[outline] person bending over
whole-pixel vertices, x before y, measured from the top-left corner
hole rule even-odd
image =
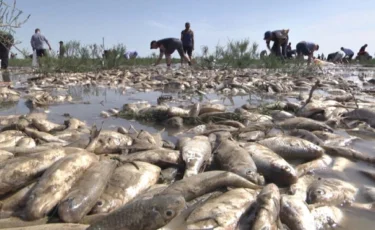
[[[303,56],[308,56],[308,63],[310,63],[315,51],[319,50],[319,45],[311,42],[307,42],[303,41],[297,44],[296,47],[297,54],[299,58],[303,58]]]
[[[175,50],[177,50],[180,56],[181,60],[181,66],[183,63],[184,58],[188,63],[191,66],[191,62],[188,56],[185,55],[183,49],[183,45],[180,39],[176,38],[166,38],[157,41],[155,40],[151,41],[150,48],[151,49],[158,49],[160,50],[160,54],[158,59],[154,65],[154,66],[158,65],[163,57],[165,53],[167,66],[170,67],[171,63],[171,56]]]

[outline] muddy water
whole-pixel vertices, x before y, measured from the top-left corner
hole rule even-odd
[[[157,104],[157,98],[163,95],[168,95],[172,96],[176,105],[184,104],[185,105],[199,101],[203,102],[214,101],[219,102],[227,106],[230,111],[246,103],[256,105],[272,101],[278,99],[270,96],[251,95],[241,96],[224,96],[211,92],[204,95],[187,95],[176,89],[171,90],[159,91],[140,92],[130,88],[122,89],[110,89],[103,87],[89,87],[77,86],[53,91],[56,93],[69,93],[73,99],[82,103],[54,105],[40,110],[48,112],[48,119],[57,123],[63,123],[67,118],[65,115],[69,114],[71,116],[87,122],[88,125],[96,124],[99,128],[104,121],[103,127],[109,129],[115,129],[120,126],[128,128],[131,124],[138,130],[142,129],[154,132],[158,131],[164,128],[162,125],[158,125],[113,117],[107,118],[100,117],[100,113],[109,109],[116,108],[121,109],[124,104],[139,101],[147,101],[153,104]],[[374,229],[375,219],[373,218],[374,212],[360,210],[351,208],[343,207],[345,215],[345,220],[343,224],[339,226],[339,229]],[[360,162],[353,162],[343,172],[350,182],[360,187],[364,185],[375,187],[375,182],[362,175],[357,169],[373,169],[373,166]],[[14,114],[25,114],[31,112],[25,103],[25,99],[21,99],[18,103],[10,104],[6,106],[0,106],[0,116]],[[370,154],[375,155],[375,137],[361,137],[361,140],[354,141],[351,145],[354,149]],[[361,80],[359,80],[359,76],[363,76],[368,80],[374,77],[374,71],[366,70],[360,70],[355,69],[350,71],[345,77],[349,80],[356,83],[361,87],[364,87]],[[21,87],[24,79],[31,76],[17,75],[9,77],[16,87]],[[166,130],[163,134],[163,138],[175,142],[177,142],[176,131],[172,130]],[[366,198],[359,194],[357,198],[359,202],[367,202]],[[335,132],[341,135],[349,135],[343,130],[336,130]],[[317,90],[315,93],[325,95],[328,93],[323,90]],[[288,97],[288,101],[297,101],[293,97]],[[339,72],[343,70],[331,69],[330,72]]]

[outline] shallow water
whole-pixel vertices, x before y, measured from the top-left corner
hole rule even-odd
[[[83,103],[53,105],[45,109],[48,113],[48,119],[57,123],[63,123],[67,118],[64,114],[70,114],[71,116],[87,122],[88,125],[96,124],[99,128],[102,123],[104,128],[115,129],[121,125],[128,129],[131,124],[138,130],[142,129],[152,132],[156,132],[165,128],[161,125],[157,125],[119,118],[114,117],[104,118],[100,116],[100,112],[115,108],[121,109],[124,104],[139,101],[147,101],[153,104],[157,104],[157,98],[163,95],[172,95],[176,105],[184,104],[185,106],[198,101],[204,102],[215,101],[219,102],[227,106],[229,111],[241,106],[246,103],[254,105],[273,101],[279,99],[271,95],[226,96],[217,94],[213,91],[203,95],[187,95],[176,89],[171,90],[159,91],[140,92],[130,88],[122,89],[110,89],[102,87],[92,87],[76,86],[57,91],[54,93],[61,93],[68,92],[74,99]],[[345,223],[338,229],[374,229],[375,220],[372,217],[374,213],[350,208],[344,208],[346,218]],[[357,169],[373,169],[373,166],[360,162],[356,162],[346,168],[344,172],[351,182],[355,184],[359,187],[366,185],[375,187],[375,182],[362,175]],[[13,104],[6,107],[0,106],[0,116],[15,114],[25,114],[31,112],[25,103],[25,99],[21,99],[18,103]],[[375,137],[355,141],[350,145],[355,149],[375,156]],[[374,77],[374,70],[353,70],[344,77],[356,83],[362,88],[362,81],[357,77],[364,72],[367,80]],[[173,142],[177,142],[176,132],[172,130],[166,130],[162,135],[164,139],[169,140]],[[12,75],[11,79],[17,87],[21,86],[20,82],[24,81],[29,76],[19,75]],[[337,69],[329,69],[333,76],[336,74],[342,74],[343,70]],[[316,94],[327,95],[326,91],[319,89]],[[367,200],[359,194],[358,201],[365,201]],[[335,132],[341,135],[346,134],[342,129]],[[296,102],[297,100],[291,97],[285,97],[290,101]]]

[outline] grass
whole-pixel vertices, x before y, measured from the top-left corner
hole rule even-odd
[[[244,39],[237,41],[230,41],[224,46],[217,45],[214,51],[210,53],[207,46],[202,47],[202,56],[194,57],[196,68],[209,69],[217,68],[221,69],[238,68],[263,68],[270,72],[281,72],[293,75],[309,75],[317,73],[320,70],[314,65],[306,66],[305,62],[294,59],[283,61],[279,58],[272,56],[259,58],[258,43],[251,43],[249,39]],[[104,50],[100,45],[93,44],[89,45],[82,45],[77,41],[70,41],[65,44],[66,53],[64,58],[59,58],[55,52],[48,52],[48,56],[40,59],[40,66],[37,71],[41,73],[68,72],[88,72],[112,69],[120,69],[137,66],[149,66],[155,62],[158,57],[155,53],[148,57],[141,57],[131,60],[127,60],[122,56],[126,51],[125,45],[121,44],[112,47],[109,55],[105,58],[101,57]],[[24,59],[10,59],[9,66],[18,67],[22,67],[31,66],[32,59],[26,58]],[[369,67],[375,66],[375,59],[360,63]],[[180,63],[180,58],[172,59],[172,63]]]

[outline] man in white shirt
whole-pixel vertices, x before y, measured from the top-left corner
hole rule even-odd
[[[345,56],[346,55],[345,52],[344,53],[341,49],[340,51],[338,51],[333,59],[333,63],[342,63],[343,59]]]
[[[124,56],[125,59],[133,59],[137,57],[138,55],[138,53],[136,51],[132,52],[133,51],[129,51],[125,53]]]
[[[354,55],[354,52],[350,49],[342,47],[341,46],[341,50],[345,53],[344,59],[345,58],[350,61],[350,59],[351,61]]]

